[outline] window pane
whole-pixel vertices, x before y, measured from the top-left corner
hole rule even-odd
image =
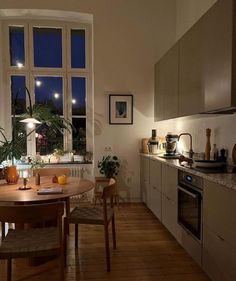
[[[12,126],[14,129],[13,133],[16,135],[21,137],[22,135],[22,142],[21,140],[20,145],[22,148],[22,156],[28,155],[27,154],[27,149],[26,134],[27,136],[26,127],[27,125],[25,123],[21,123],[19,118],[17,118],[16,116],[15,121],[13,117],[12,120]]]
[[[43,125],[36,129],[36,152],[40,153],[40,155],[45,155],[53,153],[53,151],[56,147],[57,148],[63,149],[63,135],[59,132],[55,132],[48,127],[47,125]]]
[[[75,129],[73,131],[73,151],[74,149],[77,154],[84,154],[82,153],[86,152],[86,118],[72,118],[72,123]]]
[[[10,65],[13,66],[23,67],[25,63],[25,59],[24,40],[24,27],[12,26],[9,27],[10,53]]]
[[[50,67],[55,68],[62,67],[62,30],[59,28],[46,28],[34,27],[33,30],[34,53],[34,66],[37,67]]]
[[[86,79],[83,77],[72,77],[72,115],[86,115]]]
[[[71,68],[85,68],[85,30],[79,29],[72,29],[71,32]]]
[[[26,93],[24,87],[25,89],[25,76],[11,76],[11,88],[12,94],[11,92],[12,98],[12,114],[14,114],[13,110],[15,109],[15,113],[16,115],[25,113],[26,109]],[[15,101],[18,90],[19,91],[17,99]],[[16,106],[14,108],[14,106],[16,102]]]
[[[42,104],[47,104],[51,106],[53,112],[60,115],[63,115],[63,81],[62,77],[37,76],[39,77],[35,77],[35,103]]]

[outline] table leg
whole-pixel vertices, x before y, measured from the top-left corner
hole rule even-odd
[[[66,216],[69,217],[70,213],[70,198],[69,197],[65,199],[66,207]],[[67,234],[70,235],[69,224],[67,226]]]

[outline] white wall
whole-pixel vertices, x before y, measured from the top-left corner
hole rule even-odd
[[[119,186],[122,196],[132,200],[140,200],[139,169],[139,158],[138,154],[141,138],[149,136],[154,125],[153,120],[154,72],[154,64],[174,42],[176,37],[176,10],[175,1],[157,0],[55,0],[20,0],[0,0],[0,9],[51,9],[64,10],[92,14],[94,18],[94,104],[95,130],[95,165],[104,153],[105,146],[111,146],[114,153],[122,160],[122,172],[119,179]],[[108,125],[108,95],[109,91],[120,92],[131,92],[134,96],[134,124],[126,126]]]

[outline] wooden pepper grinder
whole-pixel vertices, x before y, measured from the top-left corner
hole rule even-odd
[[[205,160],[210,160],[211,142],[210,144],[211,129],[207,128],[206,131],[206,138],[207,136],[205,151]]]

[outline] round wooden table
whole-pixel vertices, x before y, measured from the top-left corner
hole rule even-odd
[[[19,190],[19,187],[23,187],[23,179],[19,179],[18,183],[13,185],[7,184],[5,180],[0,180],[0,203],[28,204],[35,203],[42,203],[59,200],[62,200],[66,202],[66,214],[69,214],[70,210],[70,197],[73,196],[82,194],[94,188],[94,184],[91,180],[83,179],[76,177],[67,177],[67,183],[63,185],[59,185],[58,183],[52,183],[52,176],[42,176],[40,180],[40,186],[35,185],[35,177],[30,178],[27,184],[32,189],[24,190]],[[62,194],[46,194],[40,195],[37,193],[40,188],[46,188],[46,187],[50,188],[51,187],[62,187]],[[2,226],[2,232],[3,238],[5,235],[3,228],[6,229]]]

